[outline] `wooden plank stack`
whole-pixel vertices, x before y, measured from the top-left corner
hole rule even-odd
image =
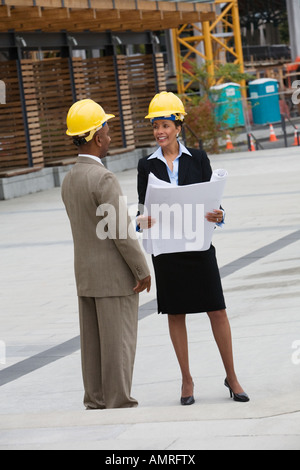
[[[166,87],[162,54],[150,55],[125,56],[121,55],[87,59],[73,58],[73,74],[77,99],[91,98],[100,103],[108,113],[115,114],[116,118],[110,121],[112,141],[110,149],[112,154],[131,150],[137,147],[147,146],[153,143],[152,129],[144,118],[147,113],[149,102],[157,91],[163,91]],[[29,138],[32,155],[33,168],[38,167],[67,164],[75,159],[76,151],[71,139],[66,134],[66,115],[73,101],[69,62],[67,58],[56,57],[42,60],[21,60],[21,70],[24,89]],[[7,87],[7,105],[1,105],[0,122],[0,175],[14,169],[22,170],[29,165],[17,67],[16,61],[0,61],[0,75]]]
[[[66,30],[74,32],[87,30],[94,31],[140,31],[151,30],[156,31],[166,29],[176,28],[180,25],[186,23],[196,23],[201,21],[201,13],[210,11],[210,5],[205,3],[138,0],[1,0],[0,11],[0,32],[9,30],[22,31],[32,31],[39,30],[47,32]]]
[[[44,165],[56,160],[60,160],[65,157],[69,158],[72,154],[73,149],[72,144],[63,131],[65,129],[66,115],[68,109],[73,103],[68,63],[68,59],[58,58],[39,61],[22,60],[22,70],[24,85],[27,114],[29,121],[29,125],[32,130],[30,134],[31,147],[33,155],[37,153]]]
[[[10,166],[12,159],[18,166],[27,165],[27,153],[21,103],[18,83],[16,62],[7,61],[5,62],[0,62],[0,75],[6,86],[6,104],[1,104],[0,123],[0,166],[2,169]]]
[[[37,60],[24,60],[18,65],[16,61],[0,61],[0,80],[4,80],[7,91],[7,104],[0,107],[0,175],[21,172],[32,164],[30,171],[45,166],[70,163],[76,151],[71,140],[65,134],[65,120],[67,112],[73,101],[72,84],[78,98],[92,98],[101,103],[107,111],[116,115],[116,119],[110,122],[113,137],[111,149],[111,153],[130,150],[138,146],[145,146],[153,141],[151,127],[144,120],[148,105],[155,92],[165,90],[165,81],[163,59],[159,53],[155,57],[151,55],[103,57],[96,59],[73,59],[73,77],[71,77],[69,59],[58,57],[41,61]],[[210,5],[201,3],[139,0],[0,0],[0,33],[14,33],[22,38],[22,33],[39,31],[44,33],[59,32],[121,32],[154,31],[176,28],[183,24],[200,22],[203,12],[212,10]],[[22,81],[24,85],[24,100],[20,93]]]
[[[127,74],[130,100],[132,113],[132,118],[134,125],[134,129],[135,145],[138,147],[147,146],[151,144],[153,140],[153,136],[152,129],[145,117],[148,113],[148,106],[156,91],[155,75],[152,70],[156,68],[159,91],[166,90],[165,76],[163,68],[163,59],[162,54],[157,54],[155,58],[151,55],[128,57],[126,59]]]

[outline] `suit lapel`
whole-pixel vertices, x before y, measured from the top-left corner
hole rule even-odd
[[[170,183],[170,181],[167,169],[165,163],[158,159],[159,158],[155,158],[150,160],[150,171],[158,178],[169,183]]]
[[[178,184],[181,185],[189,184],[188,177],[192,157],[183,153],[180,158],[179,161]],[[169,183],[170,183],[170,180],[166,166],[164,162],[157,158],[155,158],[150,160],[150,171],[158,178]]]
[[[188,174],[191,162],[191,157],[190,156],[183,153],[180,158],[179,161],[178,181],[178,185],[181,185],[188,184],[188,181],[186,181],[186,177]]]

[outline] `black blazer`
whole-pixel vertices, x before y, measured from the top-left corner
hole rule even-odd
[[[212,173],[210,162],[206,152],[195,149],[188,148],[188,149],[192,156],[183,153],[179,159],[178,182],[179,186],[210,181]],[[165,163],[156,158],[148,160],[149,156],[139,159],[138,168],[138,186],[139,204],[143,205],[145,201],[145,197],[148,183],[148,177],[150,172],[163,181],[170,182],[168,172]]]

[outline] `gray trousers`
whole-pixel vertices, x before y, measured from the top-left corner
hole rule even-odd
[[[133,372],[136,351],[138,320],[138,311],[139,295],[131,295],[130,296],[101,298],[79,297],[79,307],[80,323],[82,370],[85,393],[84,398],[84,404],[87,409],[121,408],[136,407],[139,403],[130,396],[131,392]]]

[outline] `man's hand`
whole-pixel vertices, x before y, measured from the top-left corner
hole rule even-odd
[[[153,227],[155,225],[156,221],[155,219],[150,216],[138,216],[137,219],[137,223],[139,226],[141,230],[149,229]]]
[[[139,281],[138,282],[135,288],[133,289],[136,294],[143,292],[146,288],[148,293],[149,291],[150,293],[151,285],[151,277],[149,274],[149,276]]]

